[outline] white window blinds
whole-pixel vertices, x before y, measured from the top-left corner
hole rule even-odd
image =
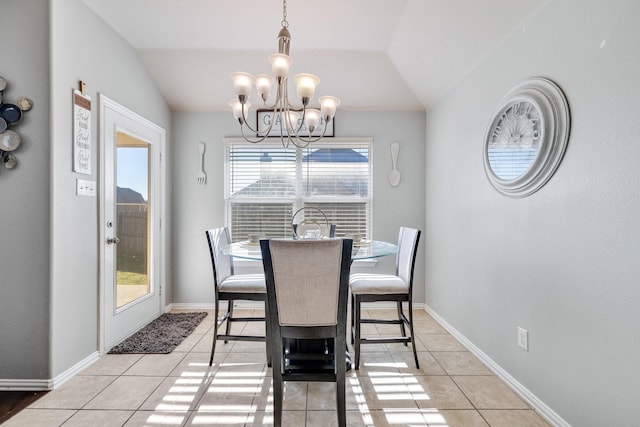
[[[282,148],[279,138],[273,142],[250,144],[243,141],[231,140],[226,141],[225,184],[226,222],[231,231],[233,241],[247,240],[248,234],[257,233],[267,237],[287,237],[292,235],[291,224],[292,215],[301,207],[310,206],[320,209],[326,214],[330,223],[336,225],[336,237],[356,233],[370,237],[372,188],[371,140],[335,141],[317,143],[306,149]]]

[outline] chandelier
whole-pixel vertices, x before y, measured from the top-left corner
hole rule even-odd
[[[247,142],[258,143],[264,140],[275,126],[279,133],[282,143],[285,148],[291,144],[303,148],[312,142],[320,140],[326,132],[329,123],[333,118],[340,101],[337,97],[330,96],[319,97],[320,109],[309,108],[309,104],[314,95],[316,86],[321,82],[318,77],[312,74],[304,73],[295,75],[294,79],[298,100],[296,105],[289,101],[288,76],[289,69],[293,62],[289,55],[291,38],[288,25],[286,9],[287,1],[283,0],[283,18],[281,22],[282,28],[278,35],[278,53],[268,56],[272,66],[272,76],[265,74],[254,75],[244,72],[235,72],[230,75],[237,97],[229,102],[235,119],[239,120],[242,136]],[[249,100],[254,84],[265,108],[273,111],[273,116],[266,129],[253,129],[247,122],[247,118],[251,104]],[[274,81],[276,85],[276,95],[273,103],[268,103]],[[314,131],[324,121],[324,129],[321,135],[313,135]],[[253,135],[247,136],[247,130]]]

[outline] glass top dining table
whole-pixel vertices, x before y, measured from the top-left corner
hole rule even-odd
[[[397,253],[397,245],[383,241],[371,240],[367,240],[353,245],[352,254],[352,261],[378,258],[393,255]],[[252,243],[248,241],[243,241],[230,244],[222,249],[224,253],[238,259],[253,260],[262,260],[262,255],[259,243]],[[291,340],[287,343],[288,349],[288,354],[291,355],[301,352],[305,354],[314,353],[324,354],[325,350],[333,351],[333,343],[325,343],[326,340]],[[305,370],[311,368],[315,373],[317,370],[317,360],[305,361],[297,360],[297,369]],[[351,359],[348,351],[344,351],[347,363],[347,370],[351,370]],[[330,347],[325,348],[326,344]]]
[[[391,243],[375,240],[367,240],[353,245],[352,256],[352,260],[358,260],[378,258],[396,254],[397,250],[397,246]],[[223,248],[222,252],[235,258],[251,260],[261,260],[262,256],[259,243],[252,243],[248,241],[243,241],[230,244]]]

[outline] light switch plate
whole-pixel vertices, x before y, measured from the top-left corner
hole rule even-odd
[[[84,180],[82,179],[77,179],[76,194],[80,196],[84,196],[95,197],[96,193],[96,185],[95,181]]]

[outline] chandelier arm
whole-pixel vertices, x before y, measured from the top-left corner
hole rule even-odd
[[[245,127],[241,125],[241,134],[244,140],[248,142],[253,144],[262,142],[267,138],[268,134],[268,131],[265,135],[258,137],[254,139],[245,135]]]
[[[280,137],[281,143],[285,149],[290,147],[288,146],[293,143],[294,147],[296,145],[291,139],[289,135],[287,133],[286,140],[283,133],[281,131]]]
[[[244,103],[241,109],[242,116],[241,127],[242,130],[245,125],[250,131],[251,131],[257,134],[258,133],[256,129],[255,131],[248,123],[247,119],[245,115],[245,112]]]
[[[306,108],[303,103],[301,108],[293,105],[289,102],[288,91],[288,85],[285,84],[282,89],[283,96],[281,98],[281,103],[283,114],[287,121],[287,127],[286,125],[287,134],[294,138],[298,138],[298,134],[301,130],[303,126],[306,112]],[[300,126],[296,127],[291,123],[290,118],[289,112],[292,110],[297,112],[298,110],[302,109],[303,115],[300,121]],[[294,145],[298,146],[293,140]],[[293,133],[289,132],[290,129]]]
[[[272,119],[268,127],[264,132],[264,135],[261,136],[257,136],[255,140],[250,139],[249,137],[245,136],[245,127],[254,134],[259,135],[260,132],[256,129],[254,129],[249,125],[244,117],[244,111],[243,116],[244,124],[241,124],[240,129],[241,127],[241,132],[243,137],[247,142],[256,143],[264,141],[270,134],[274,124],[275,120]],[[274,110],[274,114],[278,110]],[[282,134],[282,128],[281,131]]]
[[[303,139],[299,137],[296,135],[292,135],[288,133],[287,132],[286,139],[287,139],[286,146],[287,147],[291,144],[299,148],[306,148],[309,144],[309,142],[307,142]],[[283,141],[283,145],[285,144]]]
[[[245,118],[243,116],[243,123],[241,123],[241,129],[244,129],[245,127],[250,131],[256,134],[258,134],[258,131],[248,124]]]
[[[289,101],[288,97],[286,98],[285,98],[289,109],[293,109],[294,111],[298,111],[305,108],[306,107],[302,104],[298,105],[295,105],[290,102]]]
[[[266,109],[270,109],[276,111],[277,111],[278,107],[278,104],[281,103],[282,97],[282,84],[286,85],[287,83],[287,79],[285,78],[283,83],[278,82],[277,84],[276,97],[274,101],[273,100],[273,104],[269,105],[266,100],[263,99],[263,105]]]
[[[329,121],[325,119],[325,126],[321,135],[314,137],[310,134],[309,133],[309,137],[305,139],[305,138],[298,136],[298,139],[304,142],[305,146],[302,146],[295,144],[298,147],[302,148],[306,148],[309,144],[317,142],[321,140],[325,135],[327,131]]]
[[[274,115],[269,124],[269,125],[265,131],[265,136],[268,136],[270,133],[273,127],[275,121],[275,117],[277,113],[277,109],[273,109]],[[257,130],[256,129],[256,134],[260,133]],[[275,108],[275,105],[274,106]]]
[[[302,118],[300,120],[300,124],[298,128],[294,132],[294,133],[297,138],[300,131],[301,131],[304,125],[304,121],[306,114],[306,108],[303,104]],[[311,134],[309,131],[309,136],[311,136]]]
[[[242,110],[242,121],[240,126],[244,137],[244,127],[247,126],[245,127],[258,136],[259,132],[257,128],[257,126],[255,130],[252,126],[250,126],[246,118],[244,108]],[[272,128],[274,121],[275,120],[271,120],[271,122],[265,132],[265,137],[269,134]],[[250,141],[246,138],[245,138],[247,141],[251,142],[253,141]],[[259,141],[261,141],[265,138],[263,137],[264,138]],[[274,112],[276,111],[275,109]]]
[[[282,95],[281,99],[283,108],[287,107],[286,108],[287,110],[291,110],[298,111],[304,108],[304,105],[300,104],[301,105],[296,105],[292,104],[289,100],[288,92],[288,84],[286,80],[283,84],[282,91]]]
[[[280,132],[279,136],[281,143],[285,149],[289,147],[289,141],[285,142],[284,137],[285,134],[283,128],[283,119],[284,119],[281,106],[278,104],[282,104],[282,95],[281,88],[282,87],[278,86],[276,100],[273,107],[273,113],[274,115],[271,121],[269,127],[270,131],[276,121],[276,117],[279,117],[279,122],[278,127],[280,128]]]
[[[295,146],[301,148],[305,148],[310,144],[316,142],[317,142],[323,138],[326,131],[326,127],[325,130],[321,136],[313,137],[309,136],[308,138],[305,138],[301,136],[297,136],[295,140],[303,142],[300,144],[293,142]]]
[[[281,139],[284,135],[290,136],[289,135],[286,119],[287,120],[289,115],[289,111],[280,109],[278,113],[280,117],[279,123]]]
[[[299,133],[302,129],[304,122],[304,115],[306,110],[303,107],[303,115],[302,119],[298,118],[300,125],[296,128],[294,123],[291,122],[291,118],[289,114],[290,109],[288,107],[286,116],[287,124],[287,133],[292,141],[298,139],[302,140],[303,135],[299,135]],[[297,145],[294,141],[294,145],[298,146]]]
[[[287,103],[289,108],[295,110],[293,111],[298,111],[305,108],[305,106],[301,104],[299,105],[295,105],[290,103],[287,98]]]
[[[281,143],[285,149],[290,147],[288,146],[294,141],[292,141],[288,131],[285,134],[285,130],[283,127],[283,122],[288,114],[282,114],[280,109],[279,111],[278,109],[278,113],[280,116],[279,124],[280,130],[280,135],[279,135]],[[285,138],[286,135],[286,140]]]
[[[292,144],[298,148],[307,148],[310,143],[311,142],[306,142],[305,140],[298,138],[294,139],[296,140],[292,140]],[[302,143],[296,142],[297,141],[302,141]]]
[[[263,107],[266,109],[273,110],[275,109],[277,104],[278,104],[278,99],[276,99],[273,104],[269,105],[265,100],[263,103]]]

